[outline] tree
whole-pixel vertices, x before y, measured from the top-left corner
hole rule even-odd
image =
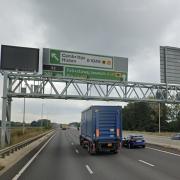
[[[126,106],[123,109],[123,128],[127,130],[135,130],[146,131],[150,131],[155,132],[153,131],[158,131],[159,117],[159,108],[158,104],[153,103],[141,102],[137,102],[135,103],[130,103]],[[168,129],[167,116],[167,108],[165,104],[162,104],[161,107],[161,128],[162,130],[166,130]]]
[[[168,106],[168,111],[169,123],[169,127],[170,131],[176,131],[176,132],[180,131],[180,104],[172,104]]]

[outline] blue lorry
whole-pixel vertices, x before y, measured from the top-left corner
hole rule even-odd
[[[122,137],[122,110],[121,106],[92,106],[82,112],[81,117],[80,138],[80,145],[84,147],[87,147],[89,153],[91,154],[95,154],[98,152],[112,152],[117,153],[118,149],[121,147]]]

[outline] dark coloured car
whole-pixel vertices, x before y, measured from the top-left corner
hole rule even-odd
[[[130,135],[126,138],[124,138],[123,142],[123,146],[130,148],[129,149],[137,147],[141,147],[145,148],[145,146],[146,146],[144,137],[141,135]]]
[[[175,134],[174,137],[173,135],[171,139],[174,140],[180,140],[180,133]]]

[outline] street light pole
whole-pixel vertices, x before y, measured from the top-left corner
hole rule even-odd
[[[44,109],[44,103],[42,103],[41,112],[41,129],[43,124],[42,123],[43,117],[43,115],[44,111],[43,113]]]
[[[25,99],[24,97],[24,102],[23,115],[23,135],[25,131]]]
[[[160,118],[161,114],[160,110],[161,106],[160,108],[160,102],[159,104],[159,135],[161,132],[161,116]]]

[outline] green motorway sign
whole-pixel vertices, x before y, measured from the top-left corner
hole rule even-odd
[[[68,67],[65,67],[65,71],[64,73],[66,77],[72,77],[88,79],[95,79],[110,80],[114,80],[127,81],[127,73],[123,72],[118,72],[110,71],[100,70],[85,68]]]
[[[108,71],[85,68],[69,67],[64,67],[64,71],[60,71],[44,70],[43,73],[44,76],[52,77],[56,77],[56,78],[65,76],[63,77],[80,78],[84,79],[103,80],[114,80],[127,81],[127,73],[125,72],[120,72]]]
[[[43,73],[44,76],[50,77],[54,77],[58,78],[63,76],[63,72],[59,71],[56,71],[44,70]]]
[[[76,52],[67,51],[54,49],[48,49],[44,48],[43,51],[43,75],[49,77],[61,78],[64,77],[85,79],[96,80],[110,80],[123,81],[127,81],[128,73],[128,59],[126,58],[120,57],[108,56],[92,54]]]

